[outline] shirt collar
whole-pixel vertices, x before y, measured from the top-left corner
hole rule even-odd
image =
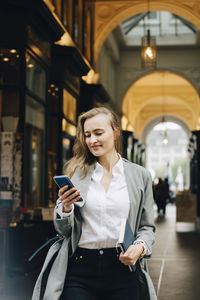
[[[119,155],[119,159],[118,161],[114,166],[112,170],[112,172],[113,176],[118,175],[123,175],[124,173],[123,161],[121,155],[117,154]]]
[[[118,176],[120,176],[124,174],[124,171],[123,162],[122,158],[120,154],[117,155],[119,155],[119,159],[115,165],[113,167],[112,171],[113,177]],[[102,178],[103,174],[103,168],[102,166],[98,161],[95,166],[94,172],[92,176],[92,179],[96,180],[100,180]]]

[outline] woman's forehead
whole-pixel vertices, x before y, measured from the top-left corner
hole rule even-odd
[[[84,130],[92,129],[93,131],[96,128],[104,128],[108,126],[112,126],[110,124],[110,119],[108,115],[103,114],[99,114],[95,116],[87,119],[86,120],[84,124]]]

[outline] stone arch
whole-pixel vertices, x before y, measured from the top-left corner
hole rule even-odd
[[[153,128],[153,127],[162,122],[162,120],[161,116],[159,116],[153,119],[149,122],[145,126],[141,135],[141,142],[145,144],[146,140],[146,139],[148,135],[151,131]],[[191,135],[191,132],[189,128],[185,122],[179,118],[175,116],[170,115],[166,115],[165,118],[166,122],[172,122],[177,124],[181,126],[181,127],[185,132],[188,138],[189,139]]]
[[[117,2],[109,1],[104,2],[100,1],[96,1],[95,3],[90,3],[93,9],[94,13],[94,21],[95,19],[94,28],[94,59],[96,63],[102,46],[105,40],[115,27],[123,21],[128,18],[137,14],[147,11],[147,3],[145,2],[137,1],[133,3],[127,0]],[[179,1],[163,0],[162,2],[157,0],[151,0],[150,5],[150,11],[160,10],[164,11],[168,11],[172,13],[176,14],[188,20],[192,23],[200,30],[200,3],[194,0],[189,2],[187,0]]]
[[[199,120],[198,120],[200,112],[199,101],[199,95],[196,89],[188,79],[181,75],[174,72],[164,71],[165,70],[160,71],[156,70],[148,73],[142,76],[133,83],[127,92],[122,103],[122,109],[123,115],[127,118],[128,122],[134,129],[139,138],[146,124],[150,120],[162,115],[163,115],[162,108],[162,88],[159,83],[162,79],[162,72],[166,72],[167,79],[166,84],[167,90],[165,87],[165,114],[169,115],[173,115],[185,122],[190,130],[194,130],[198,124]],[[156,82],[153,87],[150,88],[152,82]],[[141,83],[138,81],[144,79]],[[146,81],[145,78],[149,76]],[[153,77],[151,79],[151,73]]]
[[[181,70],[173,68],[158,68],[155,70],[143,70],[141,69],[137,71],[131,73],[134,75],[128,79],[130,80],[126,80],[126,86],[123,86],[123,89],[121,89],[121,92],[120,97],[122,102],[123,100],[123,99],[128,89],[141,78],[144,76],[148,75],[155,72],[169,72],[178,75],[189,82],[192,85],[199,95],[200,97],[200,89],[199,82],[190,74],[183,71],[185,70]]]

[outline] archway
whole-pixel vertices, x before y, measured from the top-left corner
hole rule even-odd
[[[93,9],[94,15],[94,56],[95,62],[97,62],[98,56],[103,43],[112,30],[123,21],[128,18],[137,14],[147,11],[147,3],[138,1],[136,3],[132,3],[127,0],[116,2],[110,1],[106,1],[106,3],[101,1],[96,1],[88,5]],[[160,10],[164,10],[180,16],[188,20],[192,23],[200,30],[200,3],[196,1],[186,2],[171,2],[171,0],[166,0],[161,2],[156,0],[152,0],[150,3],[150,11]]]
[[[127,92],[122,103],[122,111],[123,115],[127,120],[126,124],[131,125],[136,136],[140,139],[143,131],[147,123],[154,119],[163,115],[170,115],[176,117],[186,123],[189,130],[195,130],[199,128],[199,117],[200,113],[199,96],[197,91],[194,87],[188,80],[177,74],[166,71],[156,71],[143,76],[134,83],[132,85]],[[123,129],[127,130],[123,124],[122,125]]]
[[[142,139],[145,144],[145,164],[146,168],[148,168],[152,175],[152,179],[160,178],[162,179],[167,178],[170,185],[172,191],[176,193],[176,191],[182,191],[185,189],[189,189],[190,183],[190,160],[188,152],[188,145],[191,134],[186,124],[179,119],[172,116],[167,116],[164,123],[158,118],[154,119],[148,124],[147,124],[145,132],[144,131]]]
[[[154,127],[158,124],[162,122],[162,118],[163,117],[159,116],[153,119],[149,122],[148,122],[143,130],[141,137],[141,141],[144,145],[146,143],[146,139],[149,134]],[[188,138],[189,139],[191,132],[189,128],[186,123],[182,120],[175,116],[169,115],[165,115],[165,121],[168,122],[175,123],[182,127],[186,134]]]

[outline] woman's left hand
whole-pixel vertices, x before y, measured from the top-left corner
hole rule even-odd
[[[137,261],[140,257],[143,252],[144,249],[142,244],[134,244],[136,245],[131,245],[124,254],[122,252],[120,255],[119,259],[123,264],[128,266],[135,265]]]

